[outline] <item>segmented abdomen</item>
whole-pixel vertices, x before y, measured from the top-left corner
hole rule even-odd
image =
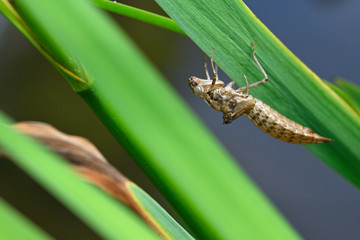
[[[266,133],[274,137],[286,142],[300,144],[313,144],[332,141],[332,139],[326,138],[319,135],[315,133],[309,128],[303,126],[287,118],[266,104],[256,98],[256,103],[254,108],[246,114],[249,119],[253,121],[255,125],[256,125],[260,128]]]

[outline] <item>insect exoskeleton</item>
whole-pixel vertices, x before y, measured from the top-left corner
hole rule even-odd
[[[212,84],[213,80],[208,79],[208,80],[198,78],[194,76],[191,76],[188,81],[190,87],[196,96],[203,98],[205,97],[205,94],[207,94],[212,86]],[[221,88],[224,84],[224,82],[220,80],[217,80],[214,85],[214,86],[216,89]]]
[[[206,58],[204,54],[204,66],[206,79],[201,79],[193,76],[189,78],[189,85],[195,95],[203,99],[212,107],[216,110],[223,112],[223,121],[227,125],[240,116],[245,115],[256,125],[262,130],[273,137],[289,143],[306,144],[313,144],[334,141],[331,139],[323,137],[315,133],[309,128],[303,126],[287,118],[260,100],[255,98],[249,94],[249,89],[256,87],[268,81],[268,76],[260,64],[255,55],[255,47],[253,43],[253,59],[263,74],[264,79],[249,85],[246,76],[244,75],[246,86],[236,89],[232,89],[235,82],[231,82],[224,87],[224,82],[218,79],[217,68],[214,63],[211,50],[211,66],[213,73],[213,79],[211,79],[207,69]]]

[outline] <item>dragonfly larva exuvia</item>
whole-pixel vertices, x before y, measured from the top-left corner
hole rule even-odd
[[[255,56],[255,47],[253,43],[253,59],[263,74],[264,79],[249,85],[246,76],[244,75],[246,86],[236,89],[232,89],[235,82],[231,82],[225,86],[223,81],[219,80],[216,68],[211,53],[211,66],[213,73],[213,79],[210,78],[206,63],[206,55],[204,55],[204,64],[206,79],[201,79],[193,76],[189,78],[189,84],[195,95],[203,99],[212,107],[216,110],[223,112],[223,121],[227,125],[240,116],[245,115],[256,125],[262,130],[273,137],[289,143],[304,144],[314,144],[333,141],[331,139],[323,137],[315,133],[309,128],[301,125],[289,119],[258,99],[248,94],[250,89],[256,87],[269,81],[266,73]]]

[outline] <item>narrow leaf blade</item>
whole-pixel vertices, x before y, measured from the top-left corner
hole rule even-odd
[[[47,240],[52,238],[42,231],[35,225],[31,222],[25,218],[8,204],[0,198],[0,238],[3,239],[13,239],[11,240],[23,239],[25,238],[31,240]]]
[[[0,112],[0,145],[3,150],[18,166],[22,168],[40,184],[61,201],[70,209],[102,236],[109,239],[123,238],[126,239],[158,239],[158,237],[142,222],[125,208],[117,203],[112,199],[81,181],[70,168],[62,159],[48,151],[38,143],[28,137],[17,132],[10,127],[11,122]],[[127,223],[126,228],[122,227],[124,222]]]

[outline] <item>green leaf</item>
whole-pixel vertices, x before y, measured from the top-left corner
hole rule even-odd
[[[135,200],[142,209],[142,210],[148,217],[152,221],[164,232],[169,239],[178,239],[176,240],[185,239],[190,239],[188,240],[195,239],[185,231],[153,198],[151,198],[148,194],[135,184],[131,183],[126,186],[130,192]]]
[[[294,239],[300,238],[235,163],[221,146],[196,118],[169,86],[132,44],[122,31],[117,30],[115,25],[101,14],[92,6],[81,0],[75,1],[70,0],[56,1],[41,0],[23,1],[15,1],[17,9],[36,36],[40,35],[44,44],[56,54],[59,47],[65,52],[71,53],[81,65],[87,78],[85,82],[76,82],[72,79],[68,80],[99,117],[155,183],[199,238],[216,239]]]
[[[4,201],[0,197],[0,239],[23,240],[21,239],[34,240],[40,240],[53,239],[45,233],[41,231],[38,227],[31,222],[25,218],[19,213]]]
[[[360,188],[360,140],[359,136],[360,128],[360,117],[335,93],[317,76],[309,69],[280,42],[255,16],[242,1],[230,0],[193,1],[189,0],[180,1],[172,0],[157,0],[158,4],[167,12],[199,47],[208,53],[214,48],[214,60],[238,85],[243,86],[245,82],[241,74],[246,74],[250,84],[264,78],[252,58],[252,48],[250,43],[254,42],[256,46],[256,55],[269,77],[269,81],[265,84],[250,90],[250,93],[287,117],[305,126],[309,127],[322,136],[334,139],[334,142],[317,145],[309,145],[305,147],[335,170]]]
[[[117,2],[113,2],[108,0],[93,0],[95,4],[96,4],[100,7],[109,11],[123,15],[129,17],[146,22],[147,23],[167,29],[181,34],[185,34],[183,31],[172,19],[156,14],[143,10],[123,4]]]
[[[67,162],[74,170],[80,174],[81,178],[90,182],[98,187],[116,199],[122,202],[135,212],[151,227],[161,236],[167,239],[193,239],[167,212],[139,187],[124,176],[118,171],[106,160],[92,143],[78,136],[74,136],[66,134],[58,130],[51,125],[39,122],[20,122],[12,126],[16,129],[41,142],[47,148],[61,156],[63,156]],[[0,148],[0,158],[3,156]]]
[[[156,234],[127,209],[120,205],[105,194],[88,185],[79,178],[61,158],[48,151],[38,143],[28,137],[16,132],[10,127],[11,122],[0,113],[0,146],[7,155],[20,167],[25,171],[47,190],[76,214],[80,218],[95,230],[102,237],[108,239],[159,239]],[[123,226],[126,221],[126,227]]]
[[[68,53],[65,57],[61,48],[53,48],[47,49],[46,45],[41,44],[43,35],[36,36],[30,31],[29,26],[25,23],[21,17],[9,2],[8,0],[0,0],[0,12],[12,22],[29,40],[60,72],[69,78],[73,78],[74,83],[78,81],[82,82],[83,73],[81,68],[75,60],[71,57],[71,53]],[[53,55],[56,55],[57,59],[53,59]]]
[[[336,84],[347,94],[348,100],[356,112],[360,115],[360,88],[356,85],[346,80],[341,78],[337,78],[335,81]]]
[[[6,17],[31,41],[35,46],[36,44],[31,37],[30,37],[26,28],[20,17],[9,2],[8,0],[0,0],[0,12]]]

